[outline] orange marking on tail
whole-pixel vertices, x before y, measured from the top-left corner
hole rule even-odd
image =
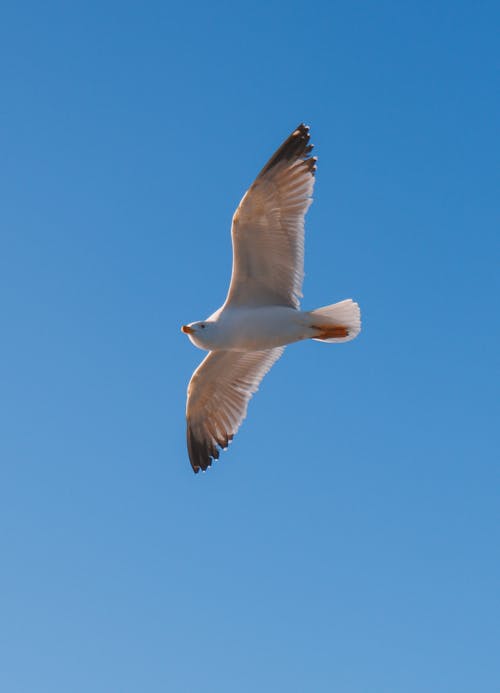
[[[327,325],[329,326],[321,325],[313,325],[312,328],[319,330],[319,334],[315,335],[314,338],[317,339],[345,338],[350,334],[346,326],[340,325]]]

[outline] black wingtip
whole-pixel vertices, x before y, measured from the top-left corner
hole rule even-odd
[[[207,440],[200,440],[195,436],[188,423],[187,428],[187,445],[190,462],[194,473],[197,474],[201,471],[205,472],[220,455],[219,447],[222,450],[226,449],[235,436],[232,434],[228,434],[214,442]]]
[[[301,122],[295,129],[269,160],[260,173],[261,176],[266,173],[282,161],[290,161],[298,159],[302,159],[313,175],[316,169],[316,157],[308,158],[314,146],[310,142],[310,127]]]

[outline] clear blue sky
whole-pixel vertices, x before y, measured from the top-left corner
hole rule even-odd
[[[0,320],[0,556],[0,689],[9,693],[276,693],[491,693],[500,687],[498,582],[499,572],[497,351],[498,345],[498,142],[499,98],[494,81],[499,11],[494,2],[291,2],[248,3],[8,2],[2,5],[0,27]],[[207,474],[193,475],[185,449],[185,386],[202,355],[179,330],[181,324],[206,317],[223,302],[231,268],[230,219],[239,199],[269,155],[301,120],[310,124],[319,161],[315,201],[307,217],[305,309],[352,296],[362,306],[364,331],[356,342],[337,346],[307,343],[291,346],[266,378],[230,451]]]

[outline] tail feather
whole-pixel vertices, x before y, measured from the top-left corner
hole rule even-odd
[[[358,304],[350,299],[348,299],[337,303],[319,308],[310,312],[311,322],[311,327],[318,331],[312,338],[316,340],[331,343],[350,341],[358,335],[361,329],[361,325],[360,310]]]

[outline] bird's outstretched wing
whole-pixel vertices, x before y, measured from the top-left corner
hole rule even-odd
[[[304,218],[312,199],[316,158],[310,157],[309,128],[301,123],[275,153],[260,173],[241,201],[233,217],[232,227],[233,263],[231,282],[225,306],[240,306],[281,305],[299,308],[304,271]]]
[[[219,448],[226,448],[236,433],[246,415],[248,403],[251,397],[257,390],[262,379],[285,350],[281,347],[268,350],[248,352],[228,351],[214,351],[209,353],[194,373],[189,384],[186,410],[187,428],[187,442],[191,465],[196,474],[200,469],[206,470],[219,455]]]

